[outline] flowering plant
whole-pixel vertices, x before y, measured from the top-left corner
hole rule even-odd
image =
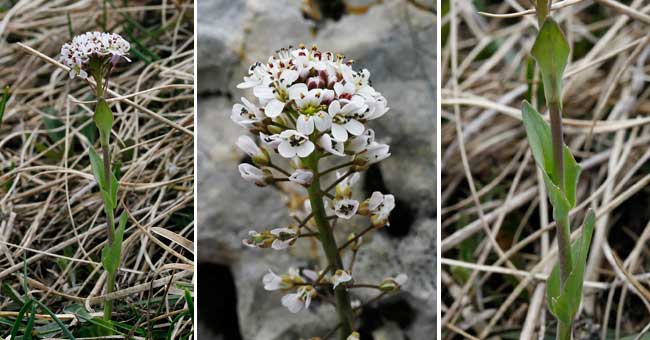
[[[110,136],[113,123],[113,114],[109,105],[104,96],[112,70],[121,59],[131,60],[126,56],[130,48],[130,44],[119,35],[114,33],[89,32],[73,37],[72,42],[64,44],[61,49],[59,60],[70,69],[69,74],[71,79],[77,77],[85,79],[96,96],[96,105],[93,118],[100,135],[100,143],[102,148],[103,160],[91,146],[89,152],[93,173],[102,194],[104,209],[107,219],[107,243],[102,250],[102,264],[107,274],[106,289],[107,294],[113,292],[116,274],[121,260],[121,248],[127,217],[126,213],[122,213],[116,229],[114,216],[117,205],[118,180],[111,170],[110,147]],[[110,322],[112,311],[112,300],[107,300],[104,306],[104,319]]]
[[[400,274],[377,284],[358,284],[353,276],[353,264],[362,241],[361,237],[370,231],[388,226],[390,212],[396,206],[393,195],[374,192],[368,200],[356,200],[351,189],[359,178],[360,172],[390,156],[389,146],[376,141],[374,131],[366,126],[369,121],[382,117],[389,109],[386,98],[371,86],[369,70],[354,71],[352,60],[347,60],[341,55],[319,50],[316,46],[308,49],[302,45],[297,48],[281,49],[265,63],[258,62],[252,65],[238,88],[254,90],[255,102],[243,98],[233,106],[231,119],[252,134],[258,142],[248,136],[240,137],[236,145],[250,156],[253,164],[240,164],[239,170],[243,178],[259,186],[278,185],[282,182],[305,188],[308,197],[302,216],[295,225],[264,231],[251,231],[243,243],[251,247],[285,249],[292,246],[299,238],[314,237],[321,243],[328,265],[320,271],[289,269],[287,274],[278,275],[270,270],[263,278],[264,288],[271,291],[281,290],[287,293],[280,302],[292,312],[296,313],[308,308],[312,299],[334,293],[339,322],[339,339],[358,339],[359,335],[354,330],[354,317],[360,306],[353,306],[349,290],[353,288],[366,288],[377,289],[379,298],[389,293],[397,292],[407,279],[406,275]],[[344,244],[340,246],[333,233],[333,226],[337,219],[348,220],[357,215],[366,216],[370,221],[369,226],[357,234],[351,233]],[[320,183],[335,172],[337,176],[325,188]],[[352,254],[348,265],[344,266],[343,256],[348,248]],[[334,165],[327,169],[320,168],[326,162]],[[282,164],[290,163],[291,170],[286,170]]]

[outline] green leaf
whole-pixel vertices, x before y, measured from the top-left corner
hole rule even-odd
[[[127,215],[125,211],[120,217],[118,229],[115,232],[115,236],[112,244],[106,244],[102,250],[102,263],[105,269],[106,270],[111,273],[115,273],[119,267],[121,259],[121,250],[123,239],[124,232],[127,220]]]
[[[95,178],[99,185],[106,206],[107,205],[108,211],[113,211],[117,206],[117,192],[119,184],[118,180],[112,172],[111,175],[111,184],[109,190],[105,189],[105,184],[104,165],[103,161],[94,149],[91,147],[89,150],[89,155],[91,163],[91,167]]]
[[[553,182],[545,172],[542,172],[544,177],[545,186],[547,190],[547,194],[551,203],[553,207],[553,215],[555,220],[562,218],[566,218],[571,208],[570,202],[567,199],[565,195],[561,190],[558,185]]]
[[[573,242],[571,248],[573,269],[564,283],[564,287],[561,289],[560,278],[560,270],[559,263],[556,264],[547,282],[547,302],[550,312],[560,321],[568,324],[571,323],[577,312],[581,303],[583,286],[584,271],[589,250],[595,222],[595,213],[590,209],[587,214],[584,222],[581,236]]]
[[[100,133],[100,138],[102,139],[102,143],[108,145],[110,134],[112,127],[114,119],[113,114],[107,102],[103,99],[99,99],[96,106],[95,111],[93,118],[96,125]]]
[[[69,330],[57,316],[46,306],[39,301],[37,300],[32,300],[36,303],[48,314],[52,317],[53,321],[57,324],[63,333],[71,340],[75,340],[75,338]]]
[[[552,141],[551,131],[549,126],[537,111],[528,101],[524,101],[522,105],[522,117],[528,140],[532,150],[534,158],[543,171],[547,173],[554,183],[557,183],[556,177],[553,173],[553,166],[554,162],[553,158]]]
[[[532,55],[536,60],[540,67],[548,104],[555,103],[561,105],[562,76],[568,61],[570,50],[569,44],[557,23],[551,17],[547,17],[539,32],[532,49]]]
[[[31,307],[34,301],[30,299],[25,303],[19,311],[15,322],[11,330],[10,336],[10,340],[16,339],[15,338],[21,326],[24,315]]]
[[[553,173],[554,169],[554,164],[551,131],[550,127],[538,112],[525,100],[522,106],[522,117],[528,140],[532,150],[535,161],[542,170],[549,198],[554,208],[554,217],[566,216],[571,208],[575,207],[577,186],[581,169],[575,160],[568,147],[564,144],[564,180],[566,192],[562,192],[557,184],[558,183],[557,176]]]
[[[91,163],[91,167],[95,178],[99,185],[102,190],[105,190],[104,185],[105,182],[103,162],[101,158],[94,149],[95,148],[89,147],[89,155]]]
[[[1,126],[2,122],[6,106],[6,104],[9,99],[9,91],[10,87],[9,86],[5,86],[3,94],[1,98],[0,99],[0,124]]]
[[[568,147],[565,145],[563,150],[564,154],[564,172],[565,194],[571,208],[575,207],[576,203],[576,194],[579,177],[581,173],[582,168],[577,163],[575,159],[571,153]]]

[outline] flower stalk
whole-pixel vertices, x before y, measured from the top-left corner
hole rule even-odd
[[[313,182],[307,189],[313,213],[313,217],[318,229],[320,241],[328,262],[328,268],[333,272],[339,269],[344,269],[337,244],[330,225],[327,219],[320,182],[320,178],[318,166],[319,157],[315,154],[310,155],[312,156],[303,159],[307,166],[313,171],[314,175]],[[353,332],[353,315],[349,293],[343,285],[339,285],[334,291],[336,300],[336,309],[341,327],[339,329],[339,339],[344,340]]]

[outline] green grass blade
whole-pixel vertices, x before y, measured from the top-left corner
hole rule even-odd
[[[188,305],[188,309],[189,309],[192,320],[194,321],[194,302],[190,292],[187,288],[184,288],[184,291],[185,299]]]
[[[57,324],[64,334],[71,340],[75,340],[75,338],[73,335],[66,326],[49,308],[39,301],[37,300],[32,300],[36,303],[48,314],[52,317],[53,321]]]
[[[5,86],[3,94],[1,98],[0,99],[0,126],[2,123],[3,119],[7,101],[9,100],[9,92],[10,88],[9,86]]]
[[[28,309],[30,309],[33,303],[33,300],[28,300],[19,311],[15,322],[11,330],[10,336],[10,340],[14,340],[22,324],[22,320],[24,316]]]
[[[23,337],[23,340],[31,340],[32,338],[32,334],[34,326],[35,319],[36,313],[36,309],[34,304],[31,304],[31,310],[29,318],[26,325]]]

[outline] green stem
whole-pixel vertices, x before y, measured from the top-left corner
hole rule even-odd
[[[573,325],[564,323],[558,320],[557,335],[557,339],[560,340],[571,340],[572,338],[572,326]]]
[[[536,12],[538,20],[539,27],[541,27],[549,13],[551,5],[551,1],[549,0],[537,0],[536,7]]]
[[[549,104],[550,119],[551,123],[552,144],[554,163],[554,176],[561,191],[565,194],[566,190],[564,179],[564,143],[562,127],[562,118],[560,102],[550,101]],[[562,287],[572,271],[570,228],[568,216],[557,217],[556,226],[558,241],[558,255],[560,264],[561,278],[561,283]]]
[[[106,292],[107,294],[111,294],[114,290],[115,278],[115,273],[111,273],[110,271],[107,271],[107,281]],[[104,306],[104,320],[107,321],[111,321],[112,315],[112,311],[113,307],[112,300],[106,300]]]
[[[554,176],[562,193],[566,193],[566,188],[564,179],[565,175],[564,162],[564,143],[562,127],[562,121],[561,98],[553,98],[556,100],[548,100],[551,127],[553,156],[554,160]],[[564,216],[556,217],[556,227],[558,243],[558,255],[560,270],[560,283],[562,290],[572,270],[571,240],[570,235],[571,233],[568,215]],[[565,324],[559,321],[557,339],[560,340],[570,340],[571,336],[572,322]],[[537,0],[540,2],[544,0]]]
[[[320,240],[328,261],[329,266],[333,272],[339,269],[344,269],[337,245],[333,233],[326,216],[320,183],[320,178],[318,168],[318,157],[314,152],[310,157],[302,159],[313,172],[314,176],[313,181],[310,187],[308,187],[308,192],[314,219],[318,228]],[[337,313],[341,326],[339,330],[339,340],[345,340],[353,331],[353,314],[349,294],[345,285],[340,285],[335,289],[336,307]]]

